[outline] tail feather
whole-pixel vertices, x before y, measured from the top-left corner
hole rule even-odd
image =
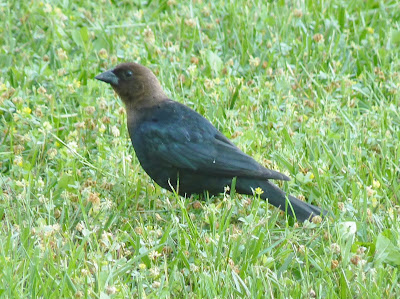
[[[291,216],[302,222],[306,220],[311,220],[315,216],[319,215],[323,216],[323,214],[319,208],[308,203],[300,200],[290,195],[288,195],[278,187],[272,183],[268,181],[250,181],[245,182],[238,180],[237,187],[238,192],[242,193],[251,194],[248,186],[250,186],[254,189],[260,187],[264,191],[260,198],[267,199],[269,203],[277,207],[286,212]],[[240,188],[244,186],[247,188]]]

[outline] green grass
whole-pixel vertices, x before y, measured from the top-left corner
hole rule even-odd
[[[237,1],[102,1],[0,1],[0,296],[11,298],[96,298],[163,297],[180,298],[308,298],[399,297],[400,233],[399,217],[400,171],[400,56],[400,7],[397,1]],[[140,62],[154,71],[170,97],[191,107],[206,117],[244,151],[266,166],[287,173],[293,180],[282,186],[292,194],[331,211],[334,216],[318,224],[293,225],[276,209],[261,200],[230,193],[200,201],[196,198],[183,199],[156,186],[140,167],[130,144],[123,107],[110,88],[93,79],[95,75],[124,61]]]

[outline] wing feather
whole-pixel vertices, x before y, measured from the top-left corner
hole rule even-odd
[[[212,126],[208,127],[207,130],[200,129],[195,130],[191,127],[191,131],[186,130],[184,125],[177,127],[175,123],[173,131],[167,126],[153,125],[149,123],[145,126],[142,126],[141,133],[141,142],[144,142],[149,155],[163,163],[172,167],[189,170],[211,176],[214,175],[232,177],[242,177],[264,179],[290,180],[288,177],[276,171],[270,170],[264,167],[249,156],[244,153],[220,132]]]

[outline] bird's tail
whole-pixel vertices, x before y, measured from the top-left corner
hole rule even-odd
[[[236,188],[240,194],[241,193],[252,194],[252,189],[259,187],[263,190],[263,192],[260,197],[267,200],[271,204],[277,207],[286,212],[293,217],[302,222],[306,220],[311,220],[315,216],[323,214],[319,208],[308,203],[300,200],[290,195],[288,195],[278,187],[272,183],[268,181],[256,181],[252,180],[246,182],[238,179]],[[250,191],[248,186],[251,186]],[[246,188],[241,188],[243,186]]]

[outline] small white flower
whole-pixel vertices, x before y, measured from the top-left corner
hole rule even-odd
[[[157,258],[161,256],[161,255],[162,254],[157,251],[151,251],[149,254],[149,258],[152,260],[156,260]]]
[[[42,177],[39,177],[38,182],[37,180],[39,189],[43,189],[44,185],[44,181],[43,181]]]
[[[45,132],[50,132],[53,128],[51,124],[47,121],[46,120],[43,124],[43,128]]]
[[[198,266],[192,263],[190,265],[190,270],[193,272],[198,272],[199,268]]]
[[[80,232],[82,232],[85,228],[85,226],[83,222],[79,222],[76,226],[76,230]]]
[[[120,136],[120,132],[119,130],[116,126],[112,126],[111,129],[111,131],[114,137],[118,137]]]
[[[330,247],[332,252],[338,254],[342,251],[341,250],[340,246],[336,243],[332,243]]]
[[[150,269],[150,272],[153,277],[155,277],[159,276],[160,272],[160,269],[158,267],[154,267]]]
[[[22,188],[26,186],[27,185],[27,181],[26,183],[25,179],[20,180],[22,181],[17,180],[16,182],[15,180],[15,183],[17,186]]]
[[[161,285],[162,284],[158,281],[154,281],[152,285],[153,288],[159,288]]]
[[[195,64],[191,64],[188,68],[189,69],[187,69],[189,73],[193,76],[196,71],[197,67]]]
[[[260,62],[260,58],[259,57],[255,57],[254,59],[254,57],[250,55],[249,64],[254,67],[255,67],[259,66]]]
[[[70,141],[67,145],[68,151],[75,152],[76,152],[76,151],[78,147],[78,145],[76,141]]]

